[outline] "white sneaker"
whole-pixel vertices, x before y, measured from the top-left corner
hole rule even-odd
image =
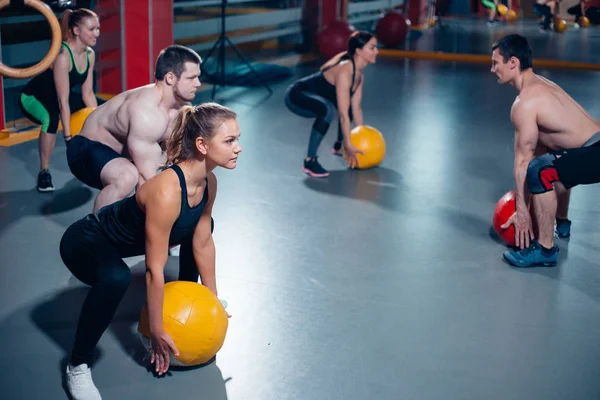
[[[73,400],[101,400],[101,395],[93,382],[90,369],[87,364],[81,364],[73,368],[69,363],[66,370],[66,384]]]
[[[169,249],[169,254],[170,256],[179,257],[180,253],[180,249],[181,245],[177,245],[172,247]]]

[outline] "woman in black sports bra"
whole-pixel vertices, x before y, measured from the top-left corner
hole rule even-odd
[[[310,136],[307,156],[304,161],[303,171],[311,176],[324,177],[329,174],[320,164],[317,160],[317,154],[318,148],[332,121],[337,111],[339,118],[338,136],[333,149],[334,154],[341,155],[342,144],[353,167],[356,162],[356,152],[361,153],[349,141],[352,119],[356,126],[363,124],[363,117],[361,105],[363,82],[363,71],[366,66],[375,62],[378,51],[376,38],[368,32],[359,31],[352,33],[348,43],[348,50],[335,56],[321,67],[319,71],[292,84],[286,92],[285,103],[290,110],[301,117],[315,118]]]
[[[71,113],[70,104],[78,104],[70,100],[73,90],[77,86],[81,87],[81,98],[86,107],[97,107],[97,101],[93,89],[93,73],[95,61],[95,55],[92,48],[96,43],[99,36],[100,26],[99,18],[92,10],[81,8],[74,11],[66,9],[61,18],[62,33],[63,43],[59,54],[51,67],[28,82],[21,91],[19,102],[22,113],[34,123],[41,125],[39,140],[40,169],[37,186],[39,192],[45,192],[54,190],[49,169],[49,162],[55,146],[59,122],[62,122],[63,134],[66,141],[70,140],[70,123]]]
[[[75,277],[91,287],[82,307],[72,352],[66,372],[67,386],[73,398],[101,398],[92,380],[89,366],[97,343],[108,326],[131,281],[131,272],[122,258],[145,255],[146,267],[147,302],[152,345],[151,359],[159,375],[165,374],[169,367],[170,353],[178,354],[173,341],[163,329],[162,304],[165,283],[164,272],[169,246],[181,243],[179,280],[198,282],[197,278],[217,296],[215,269],[215,249],[212,237],[213,222],[211,214],[217,188],[215,176],[212,171],[216,166],[234,170],[241,147],[238,141],[240,134],[235,112],[215,103],[206,103],[195,107],[187,106],[181,109],[175,121],[173,133],[167,149],[167,169],[147,181],[134,195],[100,209],[71,225],[62,237],[60,248],[62,260]]]

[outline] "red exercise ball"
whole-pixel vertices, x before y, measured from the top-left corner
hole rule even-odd
[[[497,234],[504,240],[507,245],[512,246],[516,246],[515,235],[515,230],[514,225],[511,224],[508,228],[502,230],[501,226],[516,212],[516,194],[515,190],[511,190],[499,199],[495,207],[493,218],[493,226]],[[537,237],[538,233],[538,229],[537,222],[534,215],[532,202],[530,205],[530,213],[532,221],[532,229],[535,237]]]
[[[395,47],[404,42],[408,34],[409,27],[409,23],[403,15],[395,12],[390,12],[378,21],[376,28],[376,35],[377,39],[382,45],[390,47]]]
[[[497,234],[510,246],[515,246],[515,233],[514,224],[505,229],[500,228],[514,213],[516,210],[515,190],[507,192],[507,193],[499,199],[495,207],[493,218],[493,226]]]
[[[354,31],[354,27],[343,21],[335,21],[327,26],[320,34],[318,40],[319,53],[325,58],[329,59],[340,53],[340,52],[347,51],[348,47],[348,43],[350,36]]]

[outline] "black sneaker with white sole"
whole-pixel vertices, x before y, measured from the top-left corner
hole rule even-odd
[[[43,192],[50,192],[55,190],[55,189],[52,183],[52,178],[49,172],[49,170],[45,169],[38,174],[37,187],[38,191]]]
[[[313,157],[307,160],[304,160],[304,164],[303,171],[311,176],[316,177],[325,177],[329,175],[329,172],[322,167],[317,160],[317,157]]]

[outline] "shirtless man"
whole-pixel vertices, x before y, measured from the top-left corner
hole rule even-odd
[[[86,120],[81,132],[67,143],[67,159],[70,170],[79,180],[90,186],[101,190],[94,203],[94,212],[126,197],[157,173],[163,160],[163,147],[170,135],[172,122],[180,108],[193,100],[200,85],[199,81],[201,58],[197,53],[183,46],[173,45],[162,50],[156,61],[155,83],[123,92],[94,110]]]
[[[516,185],[516,212],[502,228],[514,223],[516,244],[521,250],[504,252],[504,258],[511,264],[518,267],[529,267],[537,265],[555,266],[558,259],[558,247],[554,246],[553,227],[557,209],[565,213],[568,207],[568,190],[579,184],[600,183],[600,121],[592,117],[558,85],[534,73],[532,69],[532,55],[527,39],[516,33],[503,38],[492,46],[492,65],[491,72],[495,74],[500,84],[511,84],[519,93],[513,104],[511,111],[511,119],[515,128],[515,147],[514,174]],[[538,238],[534,238],[528,204],[531,197],[539,229]]]

